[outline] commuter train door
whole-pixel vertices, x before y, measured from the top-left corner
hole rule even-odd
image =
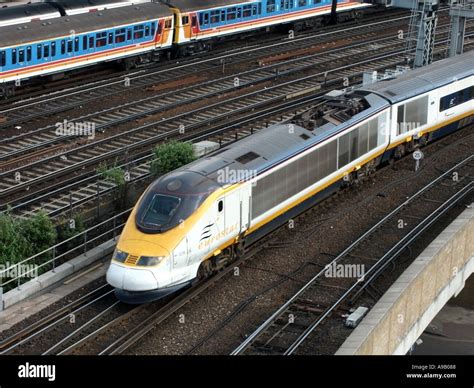
[[[240,210],[239,229],[239,233],[244,233],[250,226],[250,212],[251,190],[251,184],[246,184],[239,190],[240,196]]]
[[[190,14],[191,24],[191,39],[196,39],[197,36],[199,32],[199,28],[197,16],[197,13],[192,13]]]

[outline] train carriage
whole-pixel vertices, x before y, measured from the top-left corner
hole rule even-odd
[[[160,55],[160,50],[172,47],[173,29],[173,15],[166,5],[149,3],[136,6],[119,8],[101,12],[54,19],[46,22],[37,21],[21,27],[11,26],[2,28],[0,36],[0,85],[20,81],[34,77],[61,72],[107,61],[120,61],[127,64],[129,60],[134,63],[139,59],[153,58]],[[34,34],[27,33],[34,30]]]
[[[170,0],[169,3],[173,8],[176,15],[176,24],[175,43],[181,44],[234,34],[294,22],[328,14],[331,10],[331,0],[261,0],[257,1],[235,0],[230,2],[223,0]],[[346,0],[338,0],[338,11],[356,10],[370,5]]]

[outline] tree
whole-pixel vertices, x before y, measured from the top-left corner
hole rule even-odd
[[[150,171],[152,175],[162,175],[174,170],[195,160],[196,160],[196,157],[192,143],[186,142],[171,141],[168,143],[159,145],[153,150],[155,157],[150,166]]]

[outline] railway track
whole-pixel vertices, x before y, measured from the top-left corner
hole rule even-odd
[[[163,68],[157,69],[141,70],[102,81],[98,81],[21,102],[17,102],[9,107],[0,109],[0,117],[4,117],[5,122],[0,123],[0,129],[72,109],[88,103],[133,90],[142,90],[153,85],[161,85],[175,81],[191,75],[218,73],[222,72],[223,64],[227,67],[241,63],[247,63],[259,57],[266,57],[293,51],[330,41],[336,35],[338,39],[350,39],[354,33],[375,37],[381,26],[385,29],[399,27],[407,22],[409,18],[405,12],[388,13],[386,20],[380,20],[367,24],[354,26],[343,29],[337,29],[315,35],[311,33],[290,39],[265,42],[238,50],[234,48],[225,53],[215,53],[201,59],[179,61]]]
[[[28,207],[25,211],[29,213],[43,207],[49,213],[57,213],[58,209],[64,209],[73,203],[84,203],[85,199],[104,192],[108,192],[114,187],[109,183],[95,183],[95,187],[81,185],[83,195],[74,193],[67,198],[62,194],[53,190],[56,186],[48,186],[48,191],[58,195],[53,198],[53,205],[39,201],[33,202],[29,199],[34,196],[41,196],[41,191],[31,189],[36,184],[42,184],[53,179],[61,178],[60,185],[69,189],[68,181],[63,179],[65,175],[97,164],[108,159],[121,157],[120,162],[126,162],[130,157],[130,153],[134,153],[134,160],[143,156],[135,152],[173,136],[185,137],[189,140],[210,130],[215,123],[228,119],[231,113],[232,117],[250,111],[260,110],[269,104],[288,99],[288,96],[299,94],[303,91],[314,92],[329,79],[348,78],[359,77],[369,63],[374,68],[386,68],[404,62],[403,51],[397,50],[387,53],[387,47],[383,46],[381,50],[386,54],[366,59],[354,64],[355,54],[352,50],[349,56],[337,59],[338,49],[333,54],[335,58],[329,56],[324,59],[314,59],[313,55],[308,58],[317,62],[310,64],[306,63],[298,67],[286,70],[285,75],[289,76],[296,72],[310,68],[323,70],[329,62],[333,65],[345,60],[352,63],[329,71],[325,71],[289,81],[267,88],[236,97],[166,119],[140,126],[131,130],[63,152],[12,170],[0,173],[0,198],[30,189],[30,194],[16,201],[22,203],[23,208]],[[145,173],[144,168],[135,166],[140,176]],[[193,133],[192,137],[182,136],[183,128],[188,133]],[[87,177],[82,174],[83,179],[73,178],[82,184]],[[15,208],[16,203],[5,201],[5,203]],[[397,42],[391,41],[388,47],[396,46]],[[95,174],[88,171],[89,178]],[[355,51],[360,46],[356,44]],[[139,177],[135,174],[133,179]],[[329,82],[327,86],[334,84]],[[160,129],[156,130],[157,125]]]
[[[459,202],[467,197],[471,199],[474,191],[474,155],[471,154],[421,189],[388,214],[358,238],[319,272],[239,345],[231,354],[236,355],[276,354],[289,355],[314,353],[318,339],[331,334],[324,330],[325,323],[338,312],[347,312],[355,304],[362,293],[377,294],[377,290],[373,288],[373,284],[384,271],[444,214]],[[338,265],[364,266],[363,277],[342,278],[327,276],[328,269]],[[382,242],[379,236],[384,236]]]
[[[61,325],[68,325],[72,317],[78,316],[91,307],[110,299],[114,302],[113,289],[107,284],[102,284],[88,293],[70,303],[56,310],[50,314],[25,327],[14,334],[1,340],[0,343],[0,354],[16,354],[20,349],[27,350],[33,341],[40,337],[46,337]]]

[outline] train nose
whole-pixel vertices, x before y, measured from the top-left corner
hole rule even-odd
[[[131,268],[120,266],[119,264],[111,263],[106,275],[107,282],[112,286],[116,288],[129,290],[130,291],[146,291],[155,289],[159,287],[159,285],[152,271],[141,268]]]

